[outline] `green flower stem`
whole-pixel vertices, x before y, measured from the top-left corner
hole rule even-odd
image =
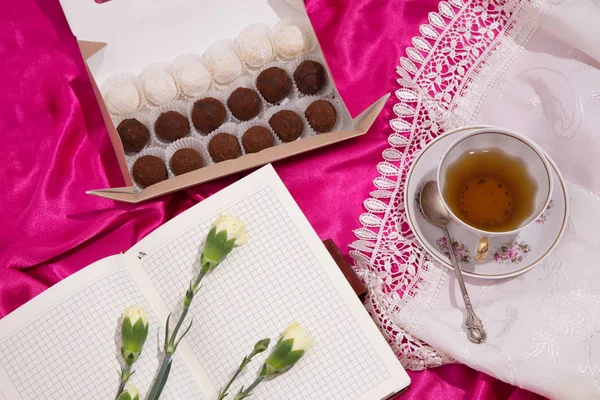
[[[162,362],[158,373],[153,383],[148,400],[157,400],[166,382],[170,369],[173,354],[174,354],[180,341],[187,333],[191,327],[191,323],[185,332],[178,339],[177,336],[189,311],[190,306],[202,280],[207,271],[206,268],[202,267],[196,279],[186,292],[184,299],[184,305],[182,313],[177,322],[172,334],[169,337],[168,326],[168,320],[165,335],[165,343],[164,348],[165,356]]]
[[[256,380],[246,389],[241,391],[235,396],[234,400],[240,400],[250,396],[252,391],[261,383],[264,378],[263,376],[258,376]]]
[[[219,394],[217,400],[221,400],[225,398],[230,387],[238,376],[248,364],[251,360],[251,357],[244,357],[243,361],[242,362],[235,373],[225,387]]]
[[[161,366],[152,386],[150,393],[148,396],[148,400],[158,400],[163,389],[169,374],[172,360],[173,354],[167,353],[164,358],[162,362]]]
[[[266,338],[257,342],[254,346],[252,351],[249,355],[245,356],[243,360],[237,370],[233,376],[222,391],[220,392],[217,400],[222,400],[228,395],[228,391],[232,384],[238,376],[246,367],[250,363],[254,356],[263,352],[267,350],[269,346],[270,342],[270,338]]]
[[[189,306],[184,306],[182,313],[170,337],[169,344],[169,345],[173,345],[176,339],[176,337],[180,329],[189,310]]]
[[[184,305],[182,313],[174,329],[169,342],[170,345],[174,345],[177,335],[187,315],[190,306],[202,280],[206,273],[205,269],[202,267],[195,281],[186,292],[184,299]]]
[[[115,400],[119,397],[122,392],[123,392],[125,385],[133,373],[131,371],[131,366],[126,364],[124,368],[122,368],[121,375],[120,383],[116,396],[115,395]]]

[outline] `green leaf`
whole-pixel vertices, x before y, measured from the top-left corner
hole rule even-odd
[[[164,349],[167,349],[168,344],[169,340],[169,325],[171,314],[169,313],[166,323],[165,332],[165,336]]]
[[[216,234],[216,227],[213,226],[209,233],[207,237],[207,241],[205,242],[209,243],[213,241]]]
[[[279,341],[265,362],[266,368],[266,376],[268,376],[280,373],[292,367],[304,354],[304,350],[298,350],[292,351],[294,340],[292,339],[286,339],[288,340]]]
[[[132,327],[131,322],[129,318],[125,318],[123,321],[121,329],[122,339],[122,343],[123,347],[127,348],[131,348],[131,344],[129,341],[130,337],[129,335],[132,330]]]
[[[225,242],[223,248],[223,258],[229,254],[235,246],[235,239],[232,239]]]
[[[202,267],[208,262],[210,262],[210,270],[214,269],[225,257],[231,250],[235,242],[231,243],[227,239],[227,230],[223,230],[211,235],[209,234],[201,259]]]
[[[132,399],[131,395],[127,392],[122,392],[117,399],[118,400],[132,400]]]
[[[164,388],[168,379],[173,360],[171,359],[169,362],[164,375],[161,380],[158,387],[156,398],[158,399]]]
[[[139,353],[142,349],[148,334],[148,325],[144,324],[140,318],[133,327],[132,330],[132,344]]]
[[[220,250],[223,249],[224,244],[227,242],[227,232],[226,230],[222,230],[217,233],[214,239],[214,247]]]

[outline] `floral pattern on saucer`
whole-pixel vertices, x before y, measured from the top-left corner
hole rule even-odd
[[[457,257],[458,261],[462,263],[467,264],[471,262],[470,254],[470,250],[462,243],[454,239],[452,245],[454,249],[455,256]],[[447,257],[451,257],[450,256],[448,245],[445,237],[441,237],[436,240],[436,243],[440,251],[442,251]]]
[[[554,207],[554,203],[553,200],[551,200],[548,205],[546,209],[543,213],[535,222],[535,223],[542,224],[546,223],[548,218],[551,214],[551,212],[550,210]]]
[[[519,242],[515,240],[507,243],[503,245],[495,252],[494,257],[494,261],[498,264],[502,264],[509,263],[513,264],[519,262],[523,260],[531,250],[531,246],[523,241]]]

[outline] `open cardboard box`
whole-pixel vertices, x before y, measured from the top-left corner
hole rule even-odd
[[[250,24],[260,22],[272,26],[282,18],[308,18],[302,0],[151,0],[114,0],[100,4],[90,0],[60,0],[71,29],[78,39],[81,52],[87,64],[87,69],[125,181],[128,186],[88,191],[89,194],[130,203],[137,203],[229,175],[365,134],[381,111],[389,95],[385,95],[352,120],[351,126],[344,130],[321,134],[268,148],[258,153],[247,154],[239,158],[204,167],[198,170],[165,180],[136,193],[127,164],[125,154],[119,137],[97,85],[116,73],[129,72],[137,73],[153,62],[171,60],[180,54],[188,52],[202,54],[211,43],[220,39],[234,39],[242,28]],[[329,69],[325,64],[336,97],[341,100]],[[349,121],[350,117],[347,108],[342,105]]]

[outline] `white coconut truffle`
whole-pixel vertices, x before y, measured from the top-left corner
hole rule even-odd
[[[207,62],[212,74],[213,78],[217,83],[224,84],[230,83],[238,77],[243,72],[243,66],[241,60],[235,52],[230,50],[224,50],[219,52],[216,52],[207,58]]]
[[[128,83],[122,83],[114,86],[109,89],[104,96],[105,103],[110,114],[115,115],[120,115],[133,112],[137,110],[141,103],[140,96],[136,87],[132,83],[126,82]]]
[[[185,61],[176,66],[174,75],[182,91],[186,96],[193,97],[199,96],[205,92],[210,86],[212,78],[209,71],[202,63],[195,61]]]
[[[177,86],[172,76],[168,73],[164,71],[157,71],[152,73],[151,73],[144,77],[143,84],[144,92],[148,100],[155,105],[159,106],[167,103],[175,99],[177,95]]]
[[[287,25],[277,32],[274,39],[274,43],[277,53],[286,58],[294,58],[301,54],[305,51],[305,38],[301,30],[296,25]]]
[[[239,38],[238,43],[239,54],[242,60],[249,66],[253,68],[258,68],[262,66],[273,59],[273,49],[269,38],[263,35],[258,34]]]

